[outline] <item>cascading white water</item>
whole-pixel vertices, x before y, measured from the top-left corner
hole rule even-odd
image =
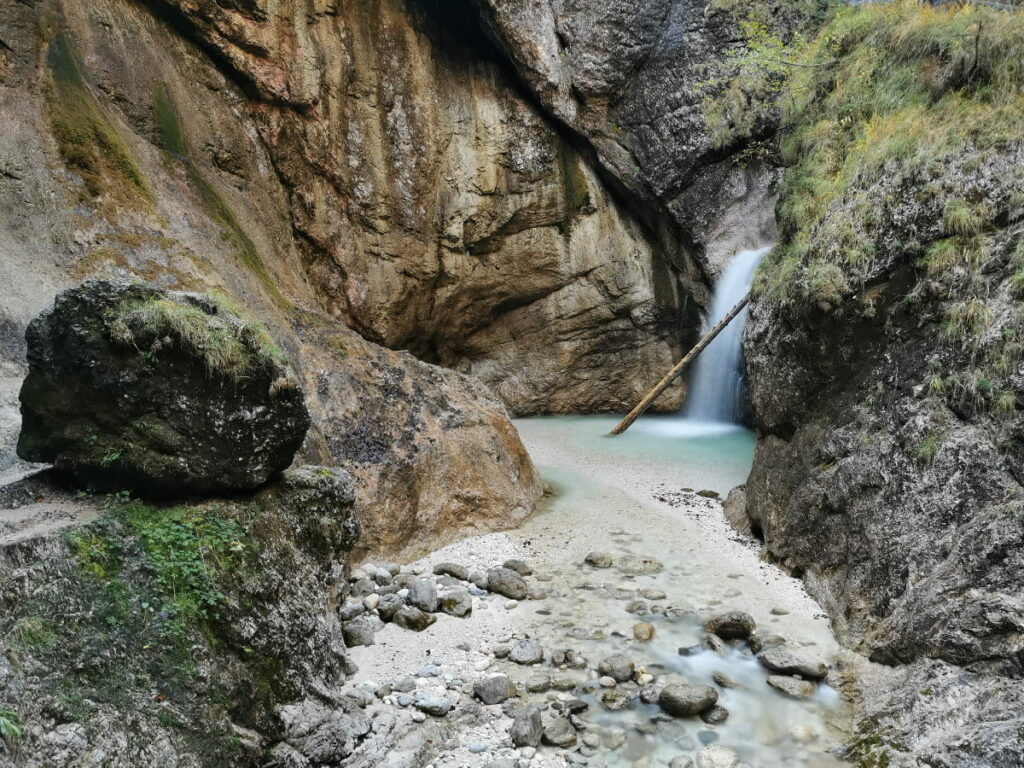
[[[706,422],[739,423],[742,413],[742,400],[744,389],[742,358],[742,334],[748,311],[744,308],[698,357],[691,377],[684,416],[688,420]],[[726,267],[715,289],[707,326],[711,328],[729,312],[748,290],[758,264],[772,247],[767,247],[739,252]]]

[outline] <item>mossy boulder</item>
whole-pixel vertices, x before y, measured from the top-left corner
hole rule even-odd
[[[290,464],[311,423],[303,395],[286,360],[263,326],[243,319],[223,301],[206,295],[167,291],[136,283],[92,281],[59,294],[54,305],[31,323],[26,333],[29,372],[20,392],[22,422],[17,454],[29,461],[50,462],[92,489],[129,489],[168,496],[256,489]]]

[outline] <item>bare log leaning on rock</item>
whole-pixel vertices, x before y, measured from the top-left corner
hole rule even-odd
[[[636,419],[648,409],[653,402],[686,368],[737,315],[748,303],[750,296],[749,291],[687,354],[684,358],[677,363],[665,376],[609,434],[618,435],[630,427]]]

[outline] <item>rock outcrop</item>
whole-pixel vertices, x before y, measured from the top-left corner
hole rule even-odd
[[[747,493],[747,513],[769,556],[802,576],[834,621],[840,639],[879,662],[903,667],[876,690],[858,754],[893,765],[1010,766],[1021,745],[1012,732],[1024,725],[1014,703],[980,705],[978,687],[1006,690],[1020,684],[1024,646],[1024,529],[1021,515],[1024,490],[1024,361],[1020,339],[1024,324],[1020,296],[1024,249],[1024,191],[1018,171],[1024,155],[1020,140],[1004,141],[1002,107],[988,102],[987,83],[998,82],[1000,95],[1017,92],[1000,79],[1003,56],[1018,60],[1021,18],[981,8],[969,12],[991,57],[979,61],[955,111],[942,94],[958,85],[955,41],[927,56],[905,58],[905,30],[952,42],[965,17],[895,4],[863,10],[857,24],[825,29],[815,82],[832,82],[797,112],[789,141],[796,149],[781,202],[782,244],[764,263],[744,342],[759,440]],[[899,99],[845,111],[869,87],[887,89],[896,57],[917,75],[895,90]],[[909,139],[907,145],[861,142],[864,125],[850,124],[847,113]],[[870,61],[881,81],[859,70],[855,85],[840,85],[856,62]],[[807,187],[810,171],[838,181],[827,191]],[[905,711],[912,687],[939,700],[911,704],[917,721]],[[912,136],[910,125],[947,126],[927,136]],[[963,675],[964,691],[945,698],[957,674]],[[970,735],[991,729],[979,742]]]
[[[24,767],[101,764],[121,768],[143,765],[260,765],[288,728],[287,712],[343,684],[350,668],[335,606],[348,587],[342,573],[359,529],[352,512],[354,484],[344,471],[328,467],[306,466],[285,471],[278,481],[251,498],[183,507],[153,507],[121,497],[96,510],[94,501],[71,499],[59,487],[42,485],[32,489],[46,497],[46,503],[21,505],[20,513],[39,517],[32,535],[0,533],[0,595],[6,608],[0,622],[7,650],[0,658],[0,695],[7,719],[20,725],[19,739],[0,739],[0,762]],[[52,506],[75,505],[75,517],[57,534]],[[339,701],[332,714],[338,727],[348,722],[345,703]]]
[[[437,208],[413,208],[420,224],[410,228],[397,222],[398,193],[383,183],[405,157],[431,171],[416,181],[439,201],[452,201],[435,160],[452,147],[453,131],[479,149],[479,181],[463,180],[478,203],[548,211],[564,211],[560,154],[541,154],[531,168],[539,184],[519,180],[521,196],[486,182],[536,128],[548,149],[565,147],[559,138],[509,87],[496,64],[461,60],[458,76],[432,36],[414,31],[425,19],[393,5],[355,20],[328,14],[310,17],[333,31],[333,53],[344,58],[354,30],[364,23],[381,35],[397,34],[420,58],[398,46],[386,63],[400,76],[422,75],[421,63],[437,80],[407,80],[409,104],[436,87],[438,99],[458,96],[461,112],[431,114],[436,133],[419,134],[414,144],[400,139],[370,87],[324,86],[331,95],[353,94],[351,121],[331,125],[276,97],[264,97],[209,47],[198,48],[181,17],[169,9],[127,0],[104,0],[88,5],[54,2],[0,7],[0,105],[6,117],[0,143],[0,275],[7,291],[0,312],[0,431],[13,437],[18,429],[16,392],[26,372],[24,335],[28,322],[52,303],[54,295],[89,278],[141,279],[160,289],[223,292],[263,323],[295,368],[313,422],[299,460],[350,466],[360,491],[358,515],[368,532],[360,546],[389,553],[410,552],[463,532],[513,526],[531,510],[542,488],[503,406],[477,382],[363,340],[345,322],[382,341],[403,345],[405,336],[380,334],[334,300],[350,288],[355,296],[372,283],[375,299],[398,314],[450,282],[439,274]],[[534,258],[542,249],[515,252],[519,269],[533,269],[562,288],[586,272],[594,282],[582,304],[562,303],[570,316],[604,318],[626,330],[613,344],[646,348],[629,384],[616,397],[624,402],[647,384],[646,368],[659,366],[674,354],[678,315],[662,313],[647,287],[656,283],[641,230],[620,213],[589,168],[570,163],[603,200],[587,221],[601,220],[601,249],[593,243],[573,253],[593,261],[587,266]],[[339,265],[320,256],[316,238],[291,216],[318,200],[317,222],[337,229],[324,237],[333,247],[373,251],[372,263],[345,285]],[[290,141],[294,131],[325,137],[318,147],[343,146],[327,136],[347,136],[350,122],[352,142],[364,128],[383,142],[395,139],[394,155],[353,149],[319,177],[315,148]],[[522,375],[535,409],[562,398],[562,409],[611,407],[565,389],[549,376]],[[356,174],[348,158],[383,176],[373,213],[355,207]],[[574,340],[592,333],[598,347],[612,339],[602,321],[582,319],[565,334]],[[555,359],[536,336],[521,346],[555,372]],[[521,271],[492,286],[482,300],[535,279]],[[559,227],[557,214],[524,235],[534,246]],[[552,316],[524,306],[523,314],[543,337]],[[502,134],[509,113],[533,127],[522,137]],[[459,229],[471,210],[453,202],[444,224]],[[634,266],[590,269],[613,251]],[[609,375],[608,366],[585,366],[593,382]],[[662,342],[653,340],[649,330],[666,318]],[[433,272],[428,279],[414,263],[421,257]],[[683,297],[669,278],[664,296]],[[371,56],[372,41],[362,40],[361,55]],[[462,173],[478,166],[451,159]],[[403,285],[408,278],[423,290],[416,295]],[[457,310],[440,324],[456,328]],[[498,378],[513,383],[517,377],[505,369]],[[399,234],[384,238],[385,221]],[[560,303],[571,290],[551,293]],[[369,74],[372,66],[344,70]]]
[[[620,204],[575,145],[572,134],[559,130],[522,95],[515,78],[475,24],[476,12],[468,3],[374,1],[311,15],[304,3],[215,4],[162,0],[153,4],[157,17],[184,29],[247,94],[248,124],[260,139],[282,187],[297,246],[321,304],[368,339],[471,374],[490,384],[515,414],[624,410],[649,387],[650,371],[668,366],[697,326],[704,289],[695,262],[663,248],[647,226]],[[681,391],[677,387],[660,407],[678,406]],[[189,98],[185,92],[170,94],[175,105]]]
[[[92,281],[58,295],[53,306],[28,325],[27,338],[29,371],[20,393],[22,418],[18,452],[26,461],[50,463],[92,489],[124,490],[183,496],[253,490],[290,465],[311,422],[295,374],[263,326],[240,318],[208,295],[165,291],[140,284]]]
[[[585,138],[601,166],[621,184],[639,208],[652,217],[660,237],[694,255],[707,275],[716,275],[727,260],[739,250],[759,247],[774,240],[775,224],[772,211],[781,173],[757,142],[770,138],[776,126],[770,116],[750,129],[750,136],[733,145],[720,146],[706,122],[702,101],[729,70],[729,57],[746,46],[740,22],[754,21],[785,36],[805,21],[814,4],[802,5],[781,0],[752,4],[721,1],[694,3],[683,0],[616,0],[598,3],[580,1],[478,0],[487,26],[532,92],[551,114]]]

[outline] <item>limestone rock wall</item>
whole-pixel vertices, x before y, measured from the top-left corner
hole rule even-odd
[[[344,3],[258,2],[243,4],[160,0],[156,11],[197,41],[248,94],[253,123],[284,186],[290,219],[313,287],[324,306],[370,340],[473,374],[492,386],[515,413],[604,411],[627,408],[648,386],[649,371],[667,366],[696,327],[704,289],[694,262],[661,248],[648,230],[612,196],[565,132],[556,131],[481,33],[471,4],[378,0]],[[662,406],[678,405],[678,390]]]
[[[221,292],[267,324],[305,381],[314,424],[300,456],[325,462],[348,461],[361,445],[383,445],[376,460],[356,467],[360,518],[381,550],[396,554],[463,531],[513,526],[531,509],[541,493],[540,483],[502,405],[474,381],[356,339],[360,360],[380,361],[380,366],[358,363],[330,339],[302,335],[310,322],[344,333],[346,322],[361,326],[343,295],[370,290],[380,312],[390,301],[396,317],[415,303],[415,290],[441,283],[433,215],[424,201],[405,210],[421,221],[390,240],[376,230],[398,197],[379,198],[377,214],[361,213],[357,227],[346,195],[338,196],[326,173],[314,175],[314,148],[288,139],[300,128],[321,139],[321,149],[344,145],[346,132],[332,133],[327,123],[302,119],[309,107],[285,103],[287,92],[260,98],[253,84],[196,44],[184,23],[138,2],[103,0],[93,3],[0,4],[0,107],[5,119],[0,134],[0,331],[3,456],[6,467],[17,430],[16,392],[24,373],[24,329],[59,291],[89,277],[139,278],[167,288]],[[327,259],[293,215],[301,200],[314,200],[319,183],[332,192],[309,211],[333,231],[325,240],[351,254],[373,240],[375,255],[357,281],[347,280],[339,263]],[[329,448],[336,413],[356,414],[373,396],[378,431],[346,435],[344,452]],[[544,291],[592,268],[568,267],[552,255],[536,261]],[[363,162],[385,174],[400,166],[400,159],[379,157],[366,149],[334,168],[337,174],[359,176],[348,160]],[[411,30],[412,16],[395,6],[380,22],[428,49],[427,40]],[[454,146],[450,134],[412,138],[404,146],[442,154]],[[654,310],[643,289],[619,277],[638,304],[637,317]],[[637,339],[651,340],[631,313],[610,301]],[[438,175],[420,185],[443,200],[451,189]],[[475,104],[470,94],[443,86],[440,70],[431,86]],[[557,211],[561,185],[539,187]],[[636,239],[633,269],[642,270],[643,239]],[[410,401],[413,389],[434,405],[426,409]],[[652,341],[650,355],[667,357],[670,348]],[[487,187],[481,197],[500,206],[502,198]],[[479,159],[481,174],[499,172],[486,158]],[[396,137],[402,130],[377,127],[378,135]],[[393,50],[386,61],[398,66],[401,52]],[[413,99],[409,114],[423,112]],[[371,336],[369,318],[360,330]],[[474,464],[476,473],[455,470]],[[622,247],[617,234],[608,247]],[[536,395],[545,403],[551,389]]]

